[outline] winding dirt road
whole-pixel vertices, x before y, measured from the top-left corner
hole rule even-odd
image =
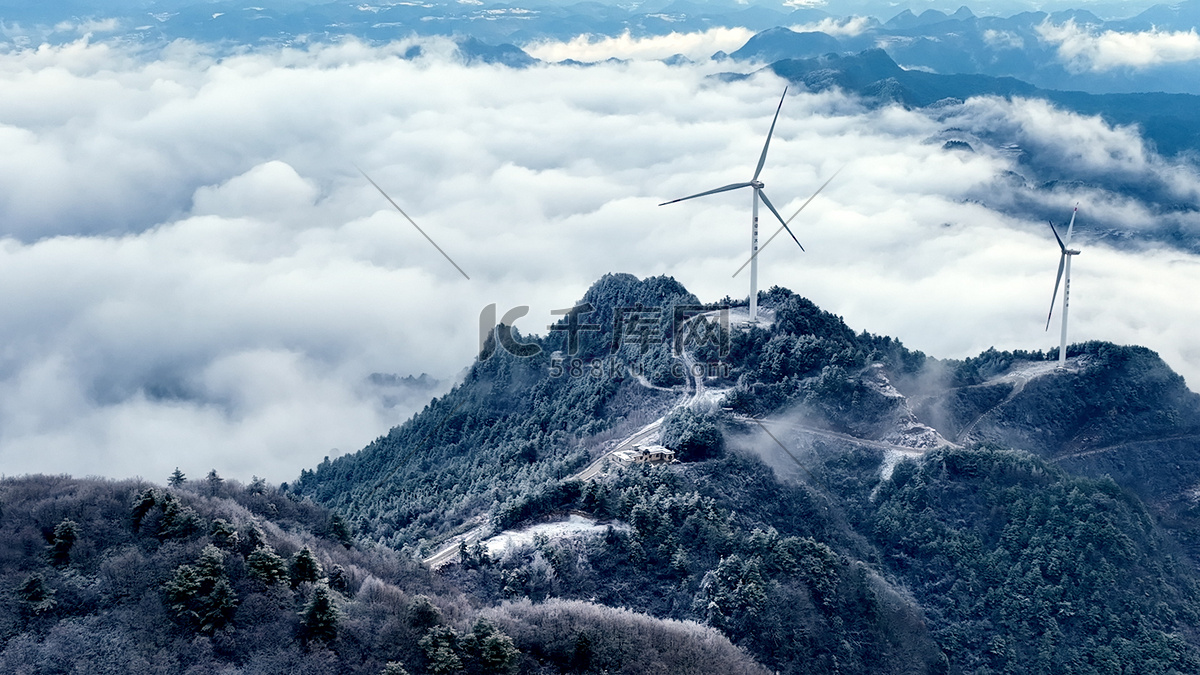
[[[984,382],[982,386],[1009,383],[1013,384],[1013,388],[1003,400],[982,413],[960,431],[955,437],[955,442],[960,443],[970,440],[969,434],[984,417],[1013,400],[1021,393],[1030,381],[1055,372],[1057,368],[1057,361],[1028,362],[1018,367],[1014,367],[1004,374]],[[1087,365],[1079,357],[1067,358],[1067,371],[1078,371]]]

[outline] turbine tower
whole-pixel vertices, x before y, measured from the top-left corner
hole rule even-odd
[[[1050,225],[1059,246],[1061,253],[1057,276],[1046,326],[1046,330],[1048,331],[1059,286],[1065,276],[1064,295],[1062,304],[1061,333],[1058,370],[1065,369],[1066,359],[1066,347],[1070,284],[1071,258],[1081,252],[1069,248],[1073,233],[1073,227],[1078,209],[1077,205],[1073,212],[1067,229],[1065,242],[1058,234],[1051,221]]]
[[[803,252],[803,247],[763,191],[764,184],[758,180],[765,163],[769,146],[782,104],[787,92],[786,86],[765,142],[755,171],[750,181],[732,184],[662,203],[660,206],[671,204],[695,198],[748,187],[752,188],[751,251],[751,261],[749,308],[751,322],[757,322],[757,258],[759,250],[758,241],[758,212],[760,199],[789,233]]]

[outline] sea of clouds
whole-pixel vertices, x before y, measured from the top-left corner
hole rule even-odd
[[[327,455],[356,450],[421,408],[433,391],[382,388],[369,375],[430,373],[448,386],[476,354],[481,309],[531,306],[517,328],[539,333],[605,272],[673,276],[706,301],[747,295],[747,274],[731,278],[748,254],[750,196],[741,191],[659,208],[658,202],[749,178],[785,82],[766,72],[735,83],[709,77],[724,67],[710,62],[670,68],[650,57],[684,50],[660,43],[613,42],[608,55],[642,58],[587,67],[545,65],[522,70],[461,63],[449,41],[422,39],[423,57],[405,60],[411,40],[375,48],[356,42],[218,56],[201,45],[178,43],[149,57],[132,48],[88,42],[0,53],[0,288],[0,471],[164,478],[176,465],[194,477],[214,468],[227,477],[289,480]],[[981,142],[973,152],[943,150],[948,127],[976,138],[1003,124],[1040,155],[1070,157],[1083,173],[1131,172],[1188,201],[1200,192],[1195,170],[1146,151],[1136,133],[1029,101],[974,100],[942,113],[868,108],[839,94],[791,92],[784,103],[763,177],[771,200],[788,216],[828,177],[841,174],[792,224],[807,253],[783,236],[761,256],[760,286],[785,285],[844,317],[852,327],[890,335],[937,357],[965,357],[990,347],[1037,349],[1057,346],[1057,322],[1044,329],[1059,253],[1044,218],[1064,223],[1078,201],[1081,246],[1072,284],[1071,338],[1143,344],[1157,351],[1195,387],[1200,385],[1200,307],[1189,294],[1200,287],[1200,257],[1162,244],[1119,248],[1087,240],[1094,213],[1152,228],[1156,212],[1135,199],[1090,187],[1036,188],[1013,178],[1019,157]],[[465,279],[362,177],[368,173],[471,278]],[[694,53],[734,38],[717,33],[680,39]],[[593,41],[581,41],[576,56],[601,57]],[[566,59],[571,44],[540,46]]]

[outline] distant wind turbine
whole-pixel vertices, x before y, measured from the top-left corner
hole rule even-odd
[[[1061,251],[1060,261],[1049,313],[1047,319],[1046,330],[1048,331],[1059,286],[1065,277],[1064,294],[1062,306],[1060,350],[1058,369],[1065,369],[1070,283],[1071,258],[1081,252],[1069,248],[1073,233],[1073,227],[1078,210],[1078,205],[1073,211],[1067,231],[1065,242],[1058,234],[1052,221],[1050,225]]]
[[[783,226],[803,252],[803,247],[790,229],[785,221],[763,191],[764,184],[758,180],[765,163],[769,146],[782,104],[787,92],[786,87],[779,103],[755,171],[751,180],[747,182],[732,184],[662,203],[660,206],[718,193],[749,187],[753,188],[751,232],[750,287],[750,321],[757,321],[757,277],[758,237],[758,211],[760,199]]]

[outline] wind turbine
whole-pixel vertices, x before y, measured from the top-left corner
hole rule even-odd
[[[1058,369],[1065,369],[1067,329],[1070,283],[1071,258],[1081,252],[1069,248],[1072,239],[1073,227],[1078,209],[1077,205],[1073,212],[1067,229],[1065,242],[1058,234],[1051,221],[1050,225],[1059,246],[1061,253],[1054,291],[1047,320],[1046,329],[1048,331],[1059,286],[1065,276],[1064,295],[1062,304],[1061,335]]]
[[[752,188],[751,254],[750,266],[751,264],[749,308],[751,322],[757,322],[757,260],[759,248],[758,243],[758,212],[760,199],[789,233],[803,252],[803,247],[763,191],[764,184],[758,179],[764,166],[769,146],[782,104],[787,91],[785,87],[754,173],[750,181],[732,184],[662,203],[661,206],[700,197],[748,187]]]

